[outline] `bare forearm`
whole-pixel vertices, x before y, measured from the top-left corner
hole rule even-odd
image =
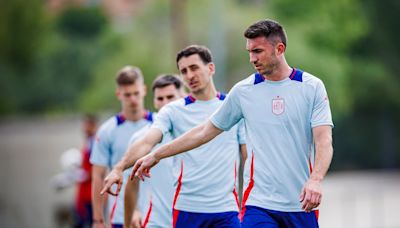
[[[211,122],[207,122],[203,124],[196,127],[169,143],[161,147],[154,152],[155,156],[158,160],[178,154],[195,148],[210,141],[215,137],[223,131],[218,129],[213,126]]]
[[[123,157],[116,165],[114,168],[123,171],[133,166],[138,159],[144,156],[148,153],[150,152],[153,147],[152,145],[142,143],[138,144],[135,143],[130,147]]]
[[[137,160],[146,155],[151,151],[154,146],[160,142],[161,142],[163,136],[161,131],[157,129],[151,128],[145,135],[137,140],[131,145],[129,146],[128,150],[123,157],[119,163],[113,168],[118,169],[121,171],[121,172],[133,166]]]
[[[315,141],[315,150],[316,148],[315,160],[313,170],[310,179],[321,181],[325,176],[329,168],[333,155],[332,139],[331,130],[329,126],[329,131],[327,130],[317,135]]]
[[[132,216],[135,208],[136,208],[137,198],[138,187],[138,183],[137,179],[133,179],[133,180],[128,182],[125,188],[124,203],[124,227],[130,227],[130,225],[132,220]]]
[[[103,197],[100,193],[102,186],[102,181],[103,181],[101,177],[93,177],[92,180],[92,194],[93,214],[93,218],[96,220],[104,220],[103,209],[104,208],[103,203]]]

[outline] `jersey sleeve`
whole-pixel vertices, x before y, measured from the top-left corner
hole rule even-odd
[[[244,119],[241,119],[237,125],[238,125],[237,132],[237,136],[239,144],[246,144],[246,135],[245,130]]]
[[[108,130],[104,125],[103,127],[99,129],[98,133],[96,135],[96,140],[94,141],[93,150],[91,154],[90,159],[91,164],[96,165],[98,165],[108,167],[111,162],[111,147],[110,134]]]
[[[165,135],[172,130],[172,118],[173,110],[172,106],[168,105],[167,105],[163,107],[158,114],[157,117],[151,126],[151,128],[153,128],[157,129],[161,131],[163,135]]]
[[[333,123],[331,113],[328,96],[324,85],[322,81],[319,80],[316,86],[316,88],[313,106],[311,120],[311,126],[312,128],[323,125],[329,125],[333,127]]]
[[[228,130],[240,121],[243,117],[242,110],[240,104],[238,87],[236,86],[231,89],[231,90],[221,106],[220,106],[214,114],[210,117],[210,121],[212,122],[214,126],[222,130],[226,131]]]

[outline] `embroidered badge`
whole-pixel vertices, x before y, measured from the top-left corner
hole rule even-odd
[[[285,108],[285,104],[284,99],[278,96],[272,100],[272,112],[276,115],[282,115],[280,114],[284,113]]]

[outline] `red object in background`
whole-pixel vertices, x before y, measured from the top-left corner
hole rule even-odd
[[[87,213],[86,210],[87,205],[91,205],[91,185],[92,177],[91,179],[92,166],[89,161],[92,147],[93,141],[91,138],[87,143],[82,150],[82,162],[81,167],[85,172],[88,176],[85,181],[79,183],[77,187],[76,204],[77,212],[83,217],[91,216],[89,215],[84,215]]]

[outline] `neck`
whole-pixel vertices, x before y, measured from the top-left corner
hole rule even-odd
[[[291,75],[293,69],[289,66],[285,60],[282,60],[284,61],[275,67],[272,72],[263,75],[267,80],[274,81],[280,81],[285,79]]]
[[[213,83],[214,82],[210,82],[210,85],[203,89],[196,92],[191,92],[192,96],[197,100],[201,100],[205,101],[210,100],[216,97],[217,95],[217,91]]]
[[[138,121],[138,120],[142,119],[145,113],[145,109],[142,107],[134,111],[124,110],[122,110],[122,114],[123,114],[126,120],[134,121]]]

